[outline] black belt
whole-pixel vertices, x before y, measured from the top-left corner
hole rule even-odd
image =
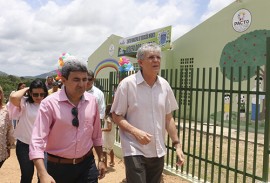
[[[91,147],[90,151],[83,156],[79,158],[70,159],[57,156],[53,155],[52,155],[48,153],[48,161],[55,163],[64,164],[77,164],[81,162],[87,158],[91,155],[93,154],[92,149]]]

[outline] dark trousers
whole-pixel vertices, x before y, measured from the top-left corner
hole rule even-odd
[[[22,142],[18,140],[17,139],[16,148],[16,155],[20,166],[21,174],[21,179],[20,183],[32,183],[32,180],[34,172],[34,163],[29,158],[29,145]]]
[[[48,161],[47,164],[48,173],[52,176],[57,183],[97,183],[98,181],[98,177],[99,173],[97,169],[93,155],[90,156],[80,163],[74,165],[72,164],[65,164],[55,163]]]
[[[160,183],[163,170],[164,166],[164,157],[158,158],[159,157],[151,158],[147,158],[143,156],[126,156],[128,157],[124,157],[124,161],[126,169],[126,173],[127,183]]]

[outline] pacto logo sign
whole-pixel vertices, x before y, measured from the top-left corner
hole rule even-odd
[[[252,18],[251,19],[251,14],[248,10],[244,9],[240,9],[242,10],[238,10],[234,15],[233,18],[232,25],[235,31],[239,32],[243,32],[247,30],[250,27]]]

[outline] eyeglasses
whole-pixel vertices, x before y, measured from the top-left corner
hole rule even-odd
[[[42,97],[45,97],[45,93],[32,93],[32,96],[35,97],[40,97],[38,96]]]
[[[156,59],[158,61],[162,60],[161,59],[161,57],[160,56],[156,56],[152,55],[148,57],[147,58],[147,59],[152,61]]]
[[[75,107],[73,108],[72,108],[71,112],[74,117],[74,119],[72,121],[72,125],[76,127],[80,126],[79,125],[78,113],[78,109]]]

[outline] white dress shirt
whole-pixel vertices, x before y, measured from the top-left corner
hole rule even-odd
[[[100,114],[100,119],[103,119],[105,115],[105,107],[106,109],[104,95],[102,91],[98,88],[93,85],[91,89],[88,92],[95,96],[97,100],[99,112]]]
[[[152,157],[161,157],[165,155],[166,153],[165,141],[164,143],[166,129],[165,128],[166,119],[166,115],[179,108],[175,98],[172,90],[168,82],[163,78],[159,76],[158,77],[154,85],[151,88],[144,80],[140,71],[137,72],[137,73],[130,76],[121,81],[117,89],[112,107],[111,112],[115,112],[118,115],[124,116],[129,123],[133,126],[146,132],[152,135],[151,141],[148,145],[143,145],[138,142],[133,135],[127,132],[120,129],[120,133],[121,143],[122,149],[124,156],[138,155],[142,155],[149,158]]]

